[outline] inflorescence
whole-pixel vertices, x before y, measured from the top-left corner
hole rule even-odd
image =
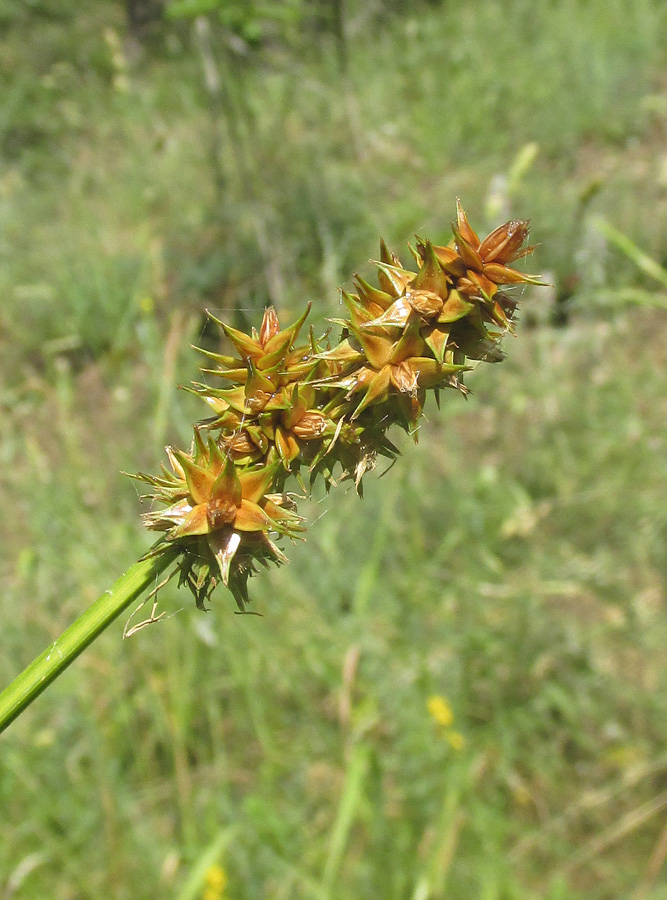
[[[410,250],[418,271],[406,270],[382,241],[376,288],[355,274],[356,293],[341,292],[349,318],[330,320],[342,329],[340,342],[332,346],[329,334],[316,340],[312,331],[301,343],[298,339],[311,305],[293,325],[282,330],[273,307],[266,308],[260,329],[248,335],[211,316],[234,348],[232,356],[201,350],[209,361],[203,373],[227,386],[194,383],[191,389],[208,404],[213,414],[195,425],[191,452],[166,447],[170,469],[163,465],[161,475],[133,475],[153,488],[152,498],[165,507],[143,514],[147,528],[164,533],[148,555],[176,551],[180,583],[189,585],[200,608],[220,581],[230,589],[241,611],[249,601],[247,580],[259,567],[288,561],[275,541],[304,536],[304,520],[297,514],[295,496],[284,489],[291,475],[305,492],[321,477],[328,487],[352,477],[360,494],[363,474],[374,467],[378,455],[393,461],[399,452],[386,434],[394,423],[415,436],[427,391],[448,388],[468,393],[462,379],[472,361],[498,362],[504,357],[499,345],[506,332],[513,332],[516,303],[500,286],[542,282],[509,266],[533,250],[524,246],[528,233],[528,221],[510,220],[480,241],[459,203],[451,244],[440,247],[419,238]]]

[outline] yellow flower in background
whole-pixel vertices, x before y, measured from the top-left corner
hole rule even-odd
[[[437,725],[443,729],[442,735],[449,744],[453,750],[459,752],[465,747],[465,739],[463,734],[451,728],[454,721],[454,716],[453,711],[447,699],[441,695],[433,695],[427,699],[427,708],[430,715]]]
[[[205,878],[205,889],[202,896],[202,900],[222,900],[227,882],[227,876],[223,867],[216,863],[208,868]]]
[[[141,298],[139,302],[139,307],[142,313],[146,315],[151,315],[155,310],[155,302],[151,296],[146,295]]]
[[[465,738],[459,731],[450,730],[445,735],[446,739],[454,751],[461,751],[465,744]]]
[[[453,712],[449,703],[442,695],[434,695],[428,698],[427,704],[428,712],[437,724],[446,727],[450,726],[454,720]]]

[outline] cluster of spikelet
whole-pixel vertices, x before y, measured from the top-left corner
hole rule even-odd
[[[295,539],[304,533],[303,519],[297,514],[294,495],[284,490],[291,475],[305,491],[321,476],[328,487],[351,477],[360,491],[362,478],[380,456],[393,460],[398,451],[386,435],[393,423],[415,435],[427,391],[449,388],[466,393],[462,375],[474,360],[498,361],[504,358],[498,343],[511,329],[517,303],[499,287],[540,281],[509,266],[534,248],[523,246],[528,234],[528,222],[511,220],[480,241],[459,204],[450,245],[438,246],[418,238],[412,252],[418,271],[410,271],[381,243],[377,288],[355,275],[356,293],[341,292],[349,318],[331,320],[342,328],[341,341],[333,347],[328,334],[316,341],[313,333],[299,343],[300,332],[310,308],[291,326],[281,330],[274,308],[266,309],[260,329],[248,335],[212,317],[235,350],[231,356],[201,350],[210,362],[203,372],[216,380],[216,387],[196,382],[191,389],[209,405],[213,415],[196,424],[191,452],[167,448],[171,470],[164,466],[161,476],[134,475],[154,488],[152,498],[165,507],[144,514],[146,527],[164,534],[149,553],[177,552],[180,581],[190,587],[200,607],[220,580],[230,589],[241,611],[248,602],[247,580],[261,566],[287,561],[276,541],[282,536]]]

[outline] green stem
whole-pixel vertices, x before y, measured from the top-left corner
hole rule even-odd
[[[166,552],[159,555],[146,558],[134,564],[49,646],[0,694],[0,733],[51,683],[72,661],[110,625],[112,621],[150,586],[154,586],[157,577],[176,558],[174,553]]]

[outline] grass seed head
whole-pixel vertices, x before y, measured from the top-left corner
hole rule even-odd
[[[418,269],[411,272],[381,240],[377,288],[355,274],[356,293],[341,292],[349,318],[331,320],[342,328],[340,341],[333,347],[327,338],[296,344],[310,307],[289,327],[282,329],[275,309],[266,309],[259,329],[247,334],[211,316],[235,350],[231,356],[202,349],[210,364],[203,373],[231,384],[224,388],[196,382],[191,389],[205,401],[214,414],[196,425],[191,452],[167,448],[171,469],[164,467],[161,476],[135,475],[153,488],[153,499],[164,507],[144,514],[146,527],[164,534],[151,553],[179,547],[180,582],[189,585],[201,607],[220,580],[230,589],[241,609],[248,603],[247,579],[261,567],[287,561],[275,542],[279,537],[298,538],[305,529],[292,501],[284,491],[290,475],[304,488],[303,469],[308,471],[310,487],[321,477],[328,487],[350,477],[361,494],[363,475],[373,468],[379,455],[392,461],[399,453],[386,434],[394,424],[415,435],[428,392],[446,387],[468,393],[462,378],[473,360],[498,361],[504,358],[499,343],[513,325],[516,303],[501,286],[540,281],[509,266],[533,250],[523,246],[528,236],[528,221],[511,220],[480,241],[458,201],[451,244],[442,247],[420,238],[411,250]]]

